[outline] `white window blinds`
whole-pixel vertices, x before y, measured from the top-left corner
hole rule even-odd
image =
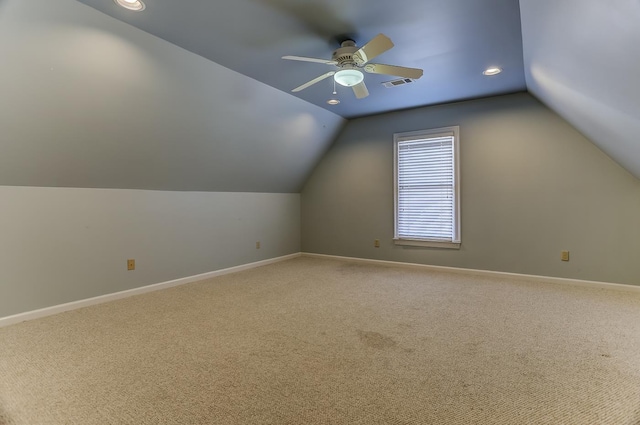
[[[396,239],[408,239],[441,242],[459,242],[457,179],[457,161],[456,128],[449,131],[435,133],[431,132],[415,133],[396,135]]]

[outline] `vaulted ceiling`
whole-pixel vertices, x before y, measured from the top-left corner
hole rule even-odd
[[[325,64],[285,61],[282,56],[291,55],[330,59],[340,40],[350,38],[361,46],[381,32],[389,37],[396,46],[375,58],[372,62],[424,69],[424,76],[410,85],[385,88],[381,83],[398,78],[390,75],[366,74],[365,81],[371,94],[363,100],[357,100],[349,87],[336,86],[340,105],[330,106],[325,101],[334,97],[332,79],[327,79],[293,95],[348,118],[401,109],[526,90],[523,65],[519,5],[517,0],[397,0],[393,2],[378,0],[235,0],[218,1],[202,0],[145,0],[147,8],[141,12],[132,12],[116,5],[113,0],[78,0],[109,15],[245,75],[288,93],[294,88],[336,68]],[[504,71],[499,77],[486,77],[481,74],[489,66],[500,66]]]
[[[246,192],[298,192],[309,174],[346,122],[340,116],[252,79],[105,15],[74,0],[0,0],[0,130],[0,185]]]
[[[554,110],[640,179],[640,53],[640,2],[636,0],[473,0],[232,0],[145,0],[147,9],[136,13],[120,8],[111,0],[0,0],[0,91],[3,95],[0,104],[0,184],[222,191],[296,192],[349,118],[402,109],[527,90]],[[350,38],[362,45],[379,33],[385,33],[396,45],[373,61],[424,69],[424,76],[414,83],[386,89],[380,84],[395,77],[365,74],[370,96],[359,101],[348,87],[338,87],[339,106],[327,105],[334,89],[330,78],[294,94],[291,89],[332,69],[325,64],[285,61],[283,55],[329,58],[341,39]],[[500,66],[504,72],[491,78],[481,74],[488,66]]]
[[[525,74],[529,91],[558,113],[636,177],[640,179],[640,0],[615,0],[611,1],[589,0],[520,0],[523,31]]]
[[[320,64],[282,61],[281,55],[293,55],[329,58],[341,39],[350,38],[362,45],[379,33],[385,33],[396,45],[373,61],[424,69],[424,77],[409,85],[387,88],[380,84],[396,77],[366,74],[369,97],[358,101],[349,88],[337,86],[339,105],[330,106],[325,103],[332,95],[332,78],[325,80],[293,95],[348,118],[407,108],[528,90],[565,118],[635,176],[640,178],[640,48],[640,1],[558,0],[395,0],[240,0],[217,2],[205,0],[146,0],[148,7],[143,13],[132,13],[119,7],[111,0],[79,0],[117,18],[216,62],[285,92],[334,68]],[[504,72],[498,76],[486,77],[480,73],[489,66],[500,66]]]

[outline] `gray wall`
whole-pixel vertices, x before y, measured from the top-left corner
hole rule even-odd
[[[300,248],[300,194],[173,192],[139,190],[18,187],[0,186],[1,211],[0,218],[0,317],[96,296],[299,252]],[[126,271],[127,258],[136,259],[136,271]],[[255,249],[255,241],[261,241],[261,249]]]
[[[632,284],[640,283],[640,182],[554,113],[526,93],[381,115],[351,121],[315,170],[302,191],[302,249],[307,252],[418,263]],[[462,249],[454,250],[401,247],[393,245],[393,133],[457,125],[461,130]],[[560,250],[570,250],[571,262],[560,262]],[[381,239],[381,248],[374,248],[373,239]]]
[[[325,152],[344,122],[343,118],[179,48],[73,0],[0,0],[0,215],[0,317],[292,253],[300,251],[299,191],[309,172]],[[137,271],[125,271],[126,258],[137,259]],[[263,242],[260,251],[255,249],[256,240]]]

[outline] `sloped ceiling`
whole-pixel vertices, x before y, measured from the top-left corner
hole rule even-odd
[[[203,0],[147,0],[146,14],[131,14],[107,0],[0,0],[0,129],[0,185],[19,185],[220,191],[297,192],[348,118],[405,108],[520,91],[528,89],[640,179],[640,84],[636,81],[640,71],[640,1],[620,0],[606,3],[598,0],[449,0],[397,0],[241,0],[218,2]],[[388,78],[372,75],[369,98],[357,101],[350,92],[338,92],[342,103],[334,108],[325,104],[332,88],[317,85],[292,97],[289,89],[324,72],[323,64],[281,61],[282,54],[327,57],[336,46],[338,35],[350,34],[360,45],[381,31],[391,37],[397,46],[375,61],[425,68],[425,76],[416,83],[385,90],[378,83]],[[496,77],[483,77],[480,71],[491,64],[503,67],[505,72]]]
[[[395,110],[515,92],[526,90],[523,69],[519,0],[339,0],[145,0],[147,7],[143,12],[132,12],[116,5],[113,0],[78,0],[107,14],[243,74],[288,93],[294,88],[336,68],[323,64],[287,61],[280,58],[284,55],[307,56],[330,59],[333,51],[339,47],[338,39],[351,38],[361,46],[380,33],[387,35],[396,45],[372,61],[378,63],[399,65],[424,69],[424,76],[413,84],[386,89],[380,83],[398,78],[393,76],[366,74],[365,78],[370,94],[366,99],[357,100],[350,88],[337,86],[337,97],[342,103],[331,107],[325,102],[332,97],[333,86],[331,77],[293,95],[348,118]],[[500,76],[486,77],[481,74],[489,66],[500,66],[505,70]]]
[[[0,185],[154,189],[168,190],[262,192],[298,192],[307,176],[346,121],[340,116],[233,71],[105,15],[74,0],[0,0],[0,133]]]
[[[640,179],[640,0],[615,0],[611,1],[591,0],[520,0],[522,19],[525,70],[527,86],[529,91],[558,113],[636,177]]]
[[[349,88],[338,87],[339,106],[328,106],[325,101],[332,97],[331,78],[293,95],[347,118],[415,107],[528,90],[566,119],[630,172],[640,179],[640,85],[637,81],[640,74],[640,0],[616,0],[609,2],[598,0],[399,0],[392,2],[381,0],[240,0],[217,2],[206,0],[146,0],[147,8],[142,14],[124,10],[111,0],[78,0],[116,18],[287,93],[293,88],[332,69],[323,64],[283,61],[281,55],[295,55],[329,58],[339,39],[353,38],[360,46],[379,33],[388,34],[396,46],[373,61],[423,68],[425,75],[415,83],[386,90],[380,83],[394,77],[366,74],[370,97],[357,101]],[[497,77],[483,77],[481,71],[491,65],[502,67],[505,71]]]

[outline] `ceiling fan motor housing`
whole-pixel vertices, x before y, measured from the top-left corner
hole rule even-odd
[[[356,43],[352,40],[347,40],[341,43],[341,47],[335,50],[332,55],[332,60],[338,63],[335,65],[344,69],[357,69],[357,66],[354,60],[353,54],[360,49],[356,45]]]

